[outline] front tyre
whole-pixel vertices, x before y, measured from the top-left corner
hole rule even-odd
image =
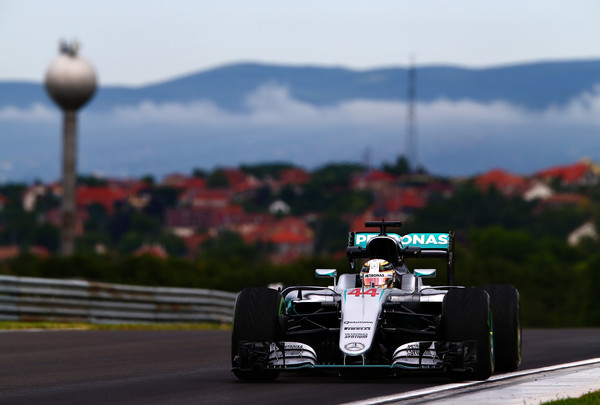
[[[238,379],[245,381],[273,381],[280,375],[278,370],[267,369],[267,365],[270,343],[279,341],[281,337],[280,317],[283,304],[283,297],[277,290],[259,287],[242,289],[236,300],[232,332],[231,349],[232,370]]]
[[[492,320],[489,296],[485,289],[474,287],[469,288],[448,290],[443,302],[441,328],[441,339],[448,342],[459,342],[476,341],[475,361],[465,369],[460,371],[450,370],[451,377],[458,379],[467,379],[484,380],[490,377],[494,370],[494,358],[492,332]]]

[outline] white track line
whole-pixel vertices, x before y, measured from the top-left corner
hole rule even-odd
[[[491,376],[488,380],[448,384],[399,394],[377,397],[348,403],[345,405],[375,405],[395,403],[401,401],[422,399],[426,396],[442,396],[441,394],[451,395],[455,398],[438,399],[434,402],[449,404],[454,402],[458,404],[479,403],[495,403],[490,401],[496,398],[502,402],[494,402],[500,404],[537,404],[539,399],[549,400],[571,396],[580,396],[590,391],[600,389],[600,367],[592,368],[589,372],[585,370],[579,370],[575,368],[600,364],[600,358],[586,360],[541,368]],[[553,380],[557,380],[557,376],[544,376],[544,373],[554,372],[559,370],[572,371],[561,374],[562,380],[553,383]],[[511,379],[520,379],[524,381],[512,384],[498,384]],[[501,396],[493,390],[502,390],[511,390]],[[526,377],[540,374],[540,378],[532,379],[522,379]],[[519,389],[518,385],[528,385],[526,390]],[[571,378],[574,374],[578,378]],[[467,398],[470,394],[474,398]],[[525,398],[526,394],[532,398]],[[469,391],[478,391],[473,394]],[[534,387],[529,381],[533,381]],[[516,394],[517,398],[513,398]]]

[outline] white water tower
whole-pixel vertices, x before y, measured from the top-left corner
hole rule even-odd
[[[76,215],[75,198],[76,176],[76,146],[77,124],[77,110],[90,100],[96,89],[96,75],[91,63],[78,55],[79,46],[77,42],[67,43],[62,41],[58,58],[52,62],[46,73],[45,82],[47,92],[63,111],[63,145],[62,168],[62,187],[63,191],[62,200],[61,229],[61,255],[65,256],[72,255],[75,249],[75,223]]]

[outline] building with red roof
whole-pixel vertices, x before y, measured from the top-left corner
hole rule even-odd
[[[352,176],[351,183],[351,187],[355,190],[376,190],[388,187],[395,181],[395,177],[391,174],[383,171],[377,170],[369,170],[369,171]]]
[[[493,169],[475,178],[475,183],[482,191],[486,191],[491,187],[493,187],[500,191],[503,195],[510,197],[517,196],[521,196],[529,187],[529,183],[525,178],[500,169]]]
[[[302,185],[308,183],[310,180],[310,174],[304,170],[297,168],[291,168],[282,170],[279,176],[279,182],[281,186],[296,185]]]
[[[256,188],[260,186],[260,182],[255,177],[240,170],[231,168],[225,168],[227,169],[222,169],[223,173],[227,180],[229,184],[231,189],[236,193],[242,193],[247,192]]]
[[[224,207],[181,207],[171,208],[166,211],[166,215],[165,226],[170,229],[179,231],[187,229],[191,230],[200,229],[208,230],[214,228],[220,228],[229,226],[233,224],[239,223],[240,219],[244,216],[242,207],[234,205],[229,205]]]
[[[271,228],[266,236],[266,241],[272,244],[275,250],[270,259],[272,262],[279,263],[287,262],[295,260],[303,256],[310,256],[313,252],[314,238],[314,234],[311,228],[300,218],[288,216],[279,221],[275,224]]]
[[[555,166],[538,172],[533,175],[536,178],[549,182],[555,179],[560,180],[562,186],[568,186],[574,185],[579,186],[586,186],[598,184],[600,176],[600,166],[589,160],[585,160],[585,159],[573,164],[561,166]]]
[[[276,221],[272,216],[257,215],[251,220],[240,224],[233,229],[240,233],[246,243],[264,243],[273,246],[274,251],[270,256],[271,262],[281,263],[294,260],[300,257],[312,254],[314,241],[314,232],[303,219],[296,217],[288,216]]]
[[[232,192],[227,189],[187,189],[179,196],[179,206],[186,206],[196,208],[225,208],[231,204]]]
[[[187,254],[188,259],[192,259],[196,258],[202,244],[211,238],[208,234],[191,234],[181,237],[181,238],[186,247],[188,253]]]
[[[161,185],[171,187],[180,188],[184,187],[187,180],[188,180],[188,176],[184,174],[178,173],[173,173],[166,175],[161,183]]]
[[[138,257],[140,256],[147,255],[161,259],[165,259],[168,257],[168,253],[162,245],[158,244],[145,244],[135,250],[133,254]]]
[[[387,211],[393,215],[396,214],[401,215],[399,214],[407,215],[413,212],[417,209],[424,207],[427,203],[427,199],[426,190],[420,188],[411,187],[407,188],[397,189],[385,199],[384,204]]]
[[[21,252],[19,246],[15,245],[8,245],[4,246],[0,246],[0,262],[13,259],[19,256]]]
[[[0,262],[1,262],[13,259],[19,256],[22,252],[19,246],[15,245],[2,245],[0,248]],[[24,251],[28,253],[37,256],[41,258],[46,258],[50,256],[50,253],[47,248],[40,246],[31,246]]]
[[[120,202],[126,202],[129,196],[129,191],[119,188],[100,186],[79,186],[76,191],[76,206],[79,208],[84,208],[92,204],[99,204],[103,206],[108,214],[111,215],[114,211],[115,205]]]
[[[202,178],[198,177],[189,177],[184,181],[183,186],[186,189],[202,189],[206,188],[206,180]]]

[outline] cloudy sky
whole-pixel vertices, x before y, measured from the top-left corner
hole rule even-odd
[[[81,41],[83,54],[97,69],[100,85],[139,86],[242,61],[290,65],[336,66],[358,69],[408,65],[413,55],[418,65],[442,64],[469,67],[486,67],[544,61],[600,59],[600,0],[513,0],[497,1],[465,0],[306,0],[298,1],[268,0],[113,0],[93,1],[71,0],[0,0],[0,80],[23,80],[41,82],[50,63],[56,58],[60,39]],[[113,176],[163,175],[174,172],[190,173],[195,166],[203,169],[271,161],[287,161],[310,169],[331,161],[365,162],[368,155],[372,165],[389,162],[404,152],[407,104],[374,100],[348,100],[335,106],[317,107],[294,99],[287,88],[266,84],[246,94],[244,112],[226,111],[200,96],[194,102],[123,105],[102,113],[83,109],[79,131],[78,171]],[[503,102],[482,104],[466,100],[454,102],[442,99],[417,105],[418,153],[414,160],[436,174],[469,175],[496,167],[525,174],[553,165],[571,163],[585,156],[600,161],[600,84],[577,95],[565,106],[534,112]],[[60,115],[57,108],[36,104],[26,107],[0,106],[0,181],[59,178],[60,140]]]
[[[356,68],[407,65],[413,54],[418,64],[448,64],[479,67],[544,60],[600,58],[600,3],[596,0],[521,0],[492,1],[470,0],[312,0],[292,1],[270,0],[170,0],[114,0],[92,1],[70,0],[0,0],[0,80],[15,79],[41,81],[47,67],[56,56],[59,39],[78,39],[83,45],[82,54],[91,60],[99,73],[101,84],[141,85],[240,61],[253,61],[284,64],[302,64]]]

